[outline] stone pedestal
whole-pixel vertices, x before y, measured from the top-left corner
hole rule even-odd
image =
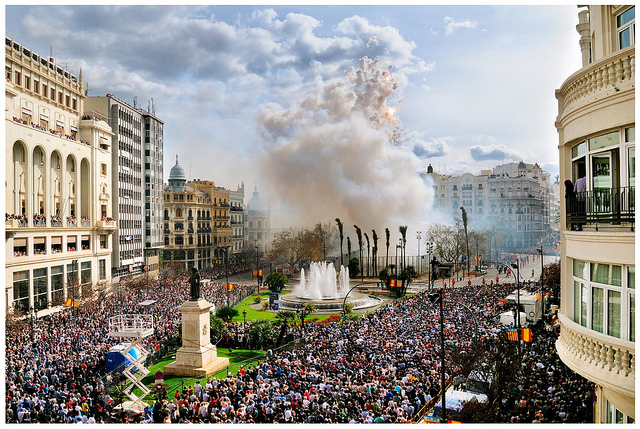
[[[165,366],[163,370],[167,375],[173,375],[197,377],[206,377],[228,365],[230,359],[217,357],[217,348],[210,341],[209,311],[212,305],[203,299],[186,301],[180,308],[182,315],[182,347],[176,352],[176,361]]]

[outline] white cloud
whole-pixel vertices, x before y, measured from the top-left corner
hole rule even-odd
[[[496,145],[488,145],[486,146],[476,145],[469,147],[469,153],[474,161],[479,161],[494,160],[498,161],[520,159],[519,153],[502,144],[498,144]]]
[[[478,25],[477,22],[472,21],[468,20],[462,21],[455,21],[454,19],[448,16],[444,18],[445,26],[445,34],[448,36],[452,35],[456,30],[461,28],[472,29],[476,29]]]

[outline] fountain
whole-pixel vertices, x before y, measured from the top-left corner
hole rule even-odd
[[[308,274],[302,268],[299,284],[294,287],[292,293],[280,296],[280,308],[284,310],[296,311],[309,302],[313,302],[317,312],[326,312],[333,313],[342,311],[344,299],[350,289],[350,281],[347,267],[341,266],[339,275],[337,274],[333,263],[324,263],[312,262],[309,267]],[[354,291],[347,296],[347,303],[352,304],[354,310],[372,309],[382,303],[381,299]]]

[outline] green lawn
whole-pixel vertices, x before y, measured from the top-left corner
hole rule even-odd
[[[231,352],[225,348],[217,348],[217,357],[225,357],[229,358],[230,364],[228,368],[213,374],[210,378],[215,377],[221,379],[226,377],[228,373],[235,374],[242,364],[247,368],[257,363],[266,352],[259,350],[234,350]],[[174,392],[173,388],[179,385],[190,386],[194,384],[199,379],[204,386],[207,378],[198,378],[174,376],[165,376],[164,381],[165,388],[172,393]],[[155,377],[155,373],[166,365],[174,361],[175,353],[162,359],[154,365],[148,368],[150,372],[143,380],[144,384],[153,391]],[[138,389],[134,389],[133,394],[140,395],[143,393]],[[153,394],[144,398],[148,401],[153,400]]]

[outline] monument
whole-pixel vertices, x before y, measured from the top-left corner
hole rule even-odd
[[[183,303],[179,308],[182,314],[182,347],[176,352],[176,361],[164,366],[164,374],[195,377],[206,377],[217,371],[226,367],[229,363],[229,359],[217,357],[217,347],[210,342],[209,310],[213,305],[201,297],[200,284],[200,276],[196,268],[192,266],[190,278],[190,299]]]

